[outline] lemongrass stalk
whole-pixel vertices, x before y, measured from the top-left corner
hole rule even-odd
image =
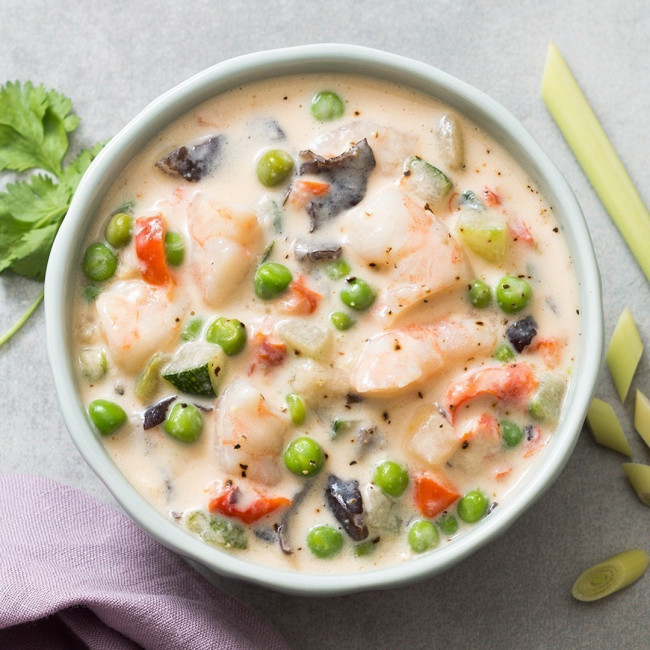
[[[608,403],[595,397],[592,401],[587,414],[587,421],[588,427],[597,443],[632,458],[632,452],[619,420],[612,406]]]
[[[635,372],[642,355],[644,346],[630,310],[626,307],[620,315],[611,337],[606,353],[606,361],[621,402],[625,400]]]
[[[649,559],[647,553],[641,549],[632,549],[613,556],[585,570],[574,583],[572,590],[573,597],[581,601],[588,602],[600,599],[624,588],[637,581],[645,572],[648,566]]]
[[[556,46],[552,42],[548,49],[542,84],[542,97],[559,128],[604,206],[622,235],[648,280],[650,281],[650,214],[597,118]]]
[[[648,446],[650,446],[650,399],[637,388],[636,395],[634,418],[634,426],[637,432]]]
[[[623,464],[623,468],[629,481],[642,503],[647,506],[650,506],[650,466],[639,463],[628,462]]]

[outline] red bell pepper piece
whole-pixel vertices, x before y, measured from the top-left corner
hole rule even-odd
[[[271,497],[257,493],[257,496],[251,499],[245,498],[240,489],[232,484],[225,486],[224,490],[209,501],[208,507],[211,513],[217,512],[229,517],[234,517],[246,524],[251,524],[279,508],[291,506],[291,501],[284,497]]]
[[[425,517],[432,518],[449,508],[461,495],[452,484],[444,478],[431,472],[424,472],[414,477],[415,499],[416,505],[420,511]]]
[[[163,285],[170,281],[170,276],[165,256],[164,243],[165,229],[162,214],[150,217],[140,217],[135,220],[135,250],[140,263],[142,274],[146,282],[156,285]]]

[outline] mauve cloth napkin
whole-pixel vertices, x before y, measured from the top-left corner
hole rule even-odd
[[[257,614],[205,580],[179,557],[156,542],[123,514],[79,491],[43,477],[19,475],[0,476],[0,648],[40,650],[88,648],[101,650],[147,648],[158,650],[190,649],[285,650],[289,647],[271,626]]]

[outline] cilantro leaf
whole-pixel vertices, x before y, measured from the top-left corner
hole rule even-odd
[[[41,169],[49,171],[58,176],[62,170],[62,162],[68,148],[68,134],[76,129],[80,121],[76,116],[71,115],[72,105],[70,100],[63,95],[52,90],[48,91],[42,86],[34,87],[30,81],[21,86],[20,82],[8,83],[0,89],[0,171],[9,170],[20,172],[30,169]]]
[[[8,185],[5,191],[0,193],[0,272],[9,269],[15,273],[38,280],[43,280],[51,247],[62,221],[68,210],[74,193],[81,177],[103,145],[99,144],[91,149],[81,151],[77,157],[63,170],[60,182],[56,183],[50,177],[34,173],[28,180]]]

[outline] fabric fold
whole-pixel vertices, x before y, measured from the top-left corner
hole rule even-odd
[[[161,648],[284,649],[288,647],[276,630],[261,616],[205,580],[180,557],[158,543],[121,512],[75,489],[40,476],[6,475],[0,478],[0,511],[3,523],[0,529],[0,647],[25,648],[87,647],[101,649]]]

